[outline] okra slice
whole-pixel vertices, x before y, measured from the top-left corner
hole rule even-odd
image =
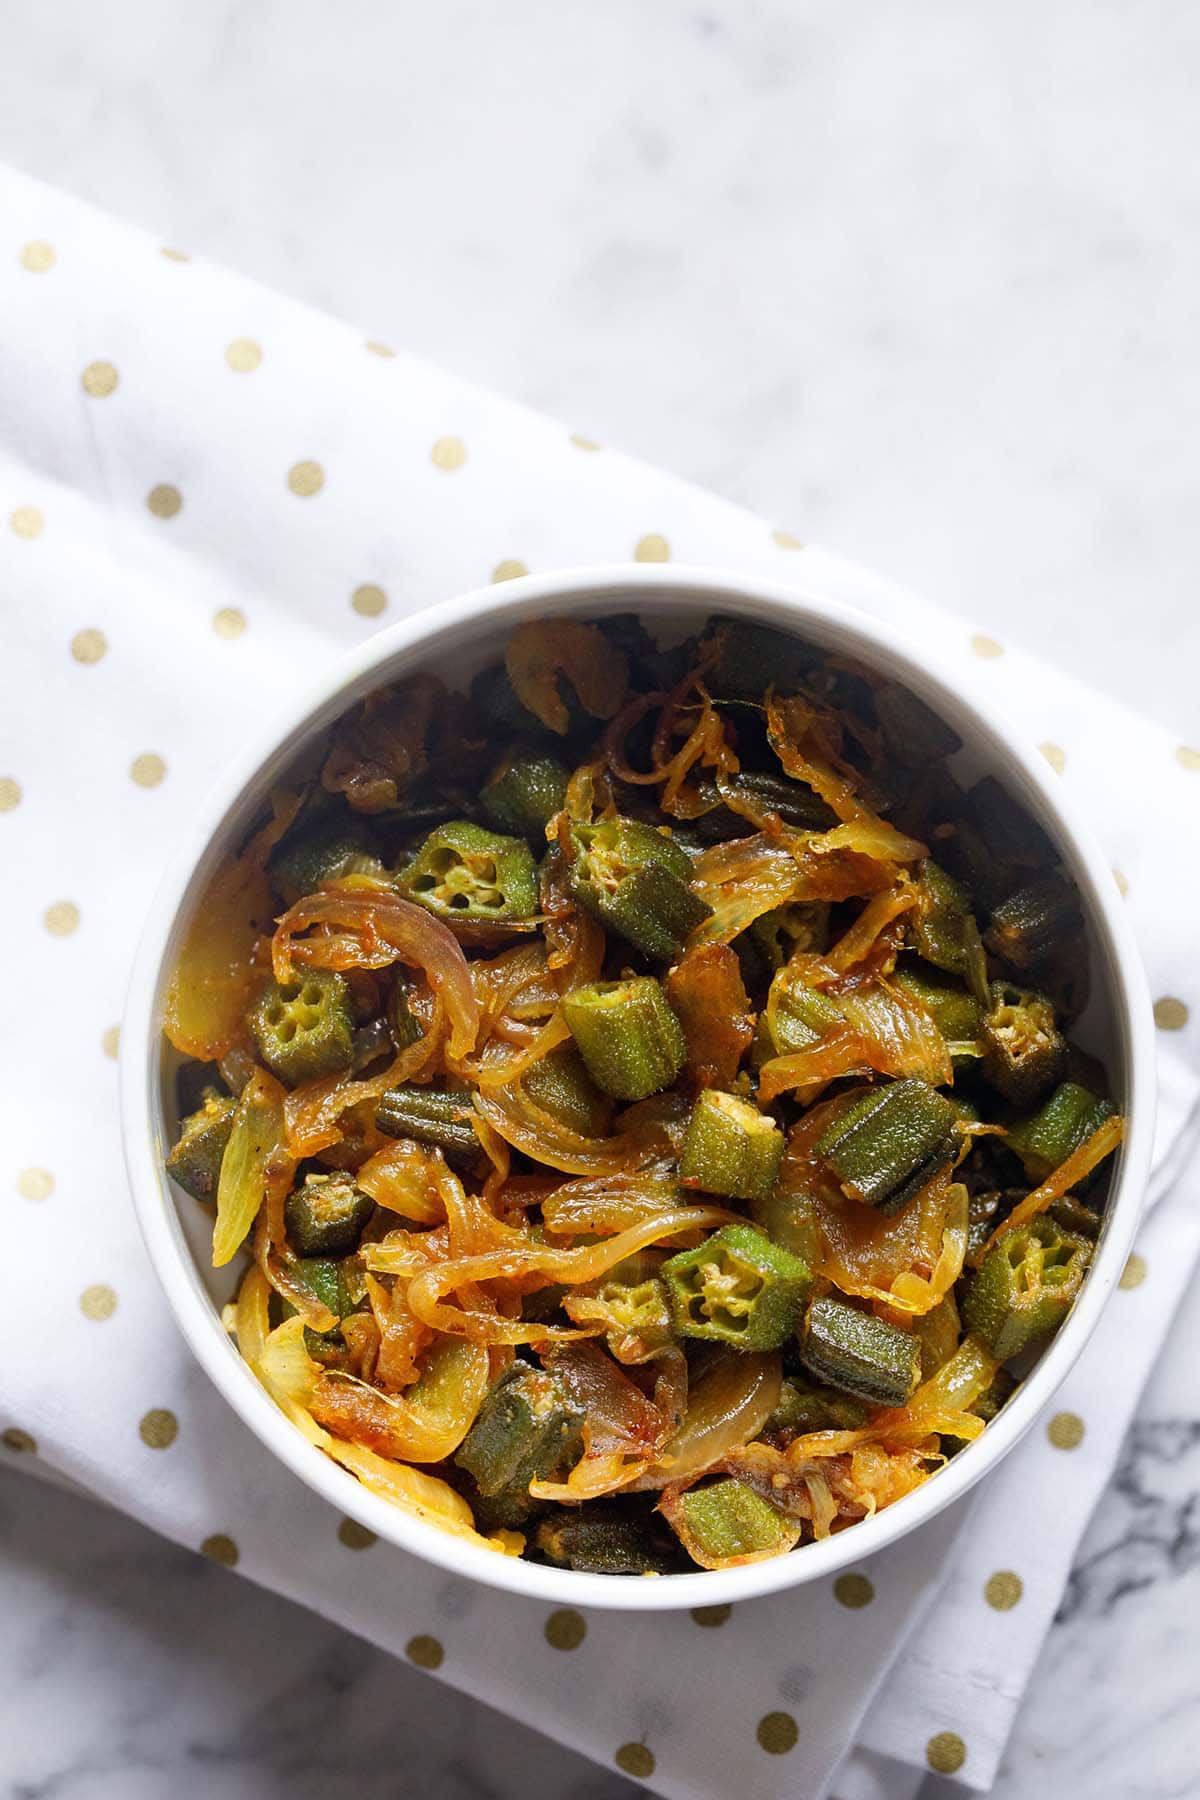
[[[1037,1112],[1009,1128],[1006,1145],[1019,1157],[1030,1181],[1042,1182],[1117,1109],[1111,1102],[1068,1080],[1060,1084]]]
[[[562,1012],[592,1080],[606,1093],[627,1101],[639,1101],[671,1085],[683,1066],[687,1051],[682,1029],[660,985],[653,977],[633,977],[623,981],[589,983],[563,996]]]
[[[967,934],[972,914],[970,898],[966,889],[935,861],[927,858],[920,866],[919,884],[922,895],[922,906],[916,914],[911,934],[914,947],[927,962],[951,974],[962,976],[967,968]]]
[[[311,968],[282,985],[272,980],[250,1014],[248,1022],[262,1061],[282,1081],[292,1086],[346,1070],[353,1063],[355,1023],[348,984],[338,972]]]
[[[464,1091],[446,1091],[414,1085],[402,1084],[388,1090],[380,1099],[374,1116],[377,1129],[389,1136],[407,1138],[442,1151],[450,1165],[460,1172],[471,1172],[482,1166],[484,1159],[482,1146],[473,1126],[474,1113],[469,1092]]]
[[[850,1395],[789,1376],[782,1384],[780,1398],[765,1427],[766,1431],[787,1440],[814,1431],[831,1429],[850,1430],[859,1428],[867,1422],[867,1412],[864,1404]]]
[[[803,1366],[816,1380],[876,1405],[891,1407],[904,1406],[920,1381],[921,1343],[915,1335],[842,1301],[828,1296],[814,1300],[806,1310],[800,1342],[800,1356]]]
[[[714,1567],[786,1553],[798,1541],[799,1529],[746,1484],[730,1477],[702,1487],[694,1487],[681,1494],[671,1511],[677,1513],[679,1534],[690,1555],[703,1567]]]
[[[308,1174],[286,1199],[284,1216],[288,1244],[302,1257],[326,1257],[343,1255],[357,1248],[360,1238],[374,1207],[373,1200],[359,1189],[348,1172]]]
[[[1026,1225],[1008,1233],[990,1250],[970,1286],[963,1308],[968,1329],[985,1343],[1000,1362],[1007,1362],[1059,1328],[1079,1291],[1092,1254],[1088,1241],[1067,1231],[1043,1215]]]
[[[640,1281],[630,1282],[609,1278],[589,1288],[567,1290],[563,1302],[565,1312],[576,1324],[599,1324],[603,1329],[609,1350],[618,1361],[628,1363],[644,1362],[652,1352],[665,1348],[673,1342],[672,1316],[665,1286],[657,1276],[651,1275]]]
[[[956,1110],[949,1099],[918,1078],[912,1077],[869,1090],[829,1124],[815,1146],[847,1195],[888,1214],[899,1211],[939,1170],[954,1159],[961,1141]]]
[[[1028,1107],[1042,1097],[1063,1075],[1068,1046],[1057,1026],[1053,1004],[1043,995],[1004,983],[993,983],[990,990],[991,1004],[982,1022],[982,1035],[985,1051],[982,1068],[985,1078],[1014,1106]]]
[[[708,689],[715,696],[761,704],[765,692],[770,686],[781,692],[794,692],[804,678],[819,662],[818,652],[798,638],[776,629],[727,616],[715,616],[710,620],[705,642],[718,641],[719,653],[707,676]]]
[[[236,1103],[232,1097],[220,1095],[214,1087],[205,1091],[202,1106],[183,1121],[179,1138],[166,1159],[167,1172],[193,1197],[205,1203],[215,1199],[223,1155],[231,1132]]]
[[[808,985],[794,968],[784,966],[773,978],[764,1015],[770,1040],[776,1054],[785,1055],[804,1049],[815,1043],[827,1032],[842,1022],[842,1011],[831,997]]]
[[[577,1457],[582,1441],[583,1414],[573,1407],[559,1379],[551,1373],[518,1361],[489,1389],[476,1420],[452,1459],[473,1480],[480,1495],[490,1502],[502,1502],[507,1516],[514,1522],[530,1509],[529,1484],[536,1479],[549,1479],[562,1472]]]
[[[746,932],[761,951],[771,971],[777,971],[786,965],[796,952],[823,953],[829,946],[829,902],[789,902],[759,917]]]
[[[775,813],[786,824],[800,830],[822,831],[837,823],[837,814],[811,788],[782,774],[768,770],[746,769],[725,779],[724,787],[759,811]],[[696,783],[698,793],[709,807],[691,822],[701,843],[710,844],[745,835],[754,828],[747,817],[727,802],[712,778],[703,778]]]
[[[489,824],[501,832],[530,840],[537,849],[544,849],[546,824],[563,806],[570,773],[558,758],[533,746],[523,746],[509,753],[493,770],[480,796],[480,804]]]
[[[532,1065],[522,1078],[521,1086],[536,1105],[576,1134],[587,1137],[598,1137],[605,1134],[611,1121],[612,1101],[593,1081],[576,1044],[566,1043]]]
[[[684,851],[650,824],[618,817],[574,829],[575,858],[570,878],[575,897],[605,926],[626,939],[653,961],[671,961],[679,955],[690,932],[710,914],[711,908],[690,889],[691,862]]]
[[[451,821],[429,834],[417,854],[396,879],[400,892],[450,923],[499,926],[530,921],[537,912],[537,884],[534,860],[528,844],[523,839],[501,835],[468,821]]]
[[[549,1562],[581,1572],[628,1576],[667,1573],[675,1563],[669,1551],[658,1542],[649,1520],[615,1510],[615,1504],[611,1499],[602,1505],[556,1508],[538,1524],[534,1546]]]
[[[1018,971],[1037,970],[1054,961],[1063,948],[1083,931],[1083,919],[1077,890],[1057,876],[1049,876],[1019,890],[995,909],[984,937],[986,947]]]
[[[288,905],[315,891],[322,882],[381,868],[378,843],[368,824],[341,806],[291,828],[271,854],[266,868],[274,886]]]
[[[686,1130],[679,1161],[680,1185],[743,1200],[764,1199],[774,1185],[784,1151],[784,1135],[771,1117],[760,1112],[754,1105],[727,1093],[708,1088],[697,1099]]]
[[[694,1249],[677,1253],[659,1271],[667,1292],[676,1334],[725,1343],[747,1351],[765,1351],[777,1348],[793,1333],[812,1281],[812,1272],[805,1260],[775,1244],[751,1224],[727,1226]]]
[[[986,776],[970,789],[970,804],[977,826],[993,857],[1033,868],[1045,868],[1054,862],[1056,853],[1048,836],[1027,811],[994,776]]]
[[[893,977],[894,983],[918,1002],[930,1013],[953,1056],[976,1056],[982,1041],[983,1008],[961,981],[926,963],[907,962],[897,967]]]
[[[886,748],[896,760],[909,767],[921,766],[943,760],[962,748],[962,739],[937,713],[902,684],[886,680],[875,692],[875,708]]]

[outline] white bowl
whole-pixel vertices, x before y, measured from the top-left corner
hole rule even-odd
[[[226,774],[184,834],[184,843],[155,896],[133,973],[121,1041],[123,1129],[126,1159],[140,1225],[155,1268],[189,1345],[226,1399],[258,1438],[310,1487],[383,1538],[449,1570],[550,1603],[646,1610],[739,1601],[828,1575],[902,1538],[960,1496],[1006,1455],[1047,1405],[1087,1341],[1124,1267],[1138,1218],[1149,1163],[1155,1102],[1153,1023],[1138,954],[1108,865],[1041,758],[996,717],[968,705],[929,649],[841,603],[782,583],[709,570],[621,565],[518,580],[468,594],[399,622],[338,661]],[[1076,1305],[1032,1373],[983,1435],[925,1484],[874,1517],[782,1557],[740,1568],[639,1580],[565,1571],[482,1550],[418,1521],[371,1493],[302,1437],[261,1387],[220,1325],[220,1307],[236,1286],[237,1271],[210,1269],[210,1217],[169,1182],[162,1165],[174,1122],[173,1059],[161,1035],[162,998],[193,907],[216,868],[262,808],[268,791],[354,701],[418,668],[432,668],[457,687],[496,655],[518,622],[546,615],[597,616],[636,609],[652,627],[682,636],[712,612],[735,614],[785,629],[899,677],[958,729],[971,762],[994,772],[1050,833],[1080,890],[1091,944],[1095,997],[1086,1021],[1093,1047],[1102,1049],[1128,1124],[1095,1257]]]

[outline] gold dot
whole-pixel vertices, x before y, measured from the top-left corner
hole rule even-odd
[[[45,272],[52,268],[56,260],[56,253],[50,244],[41,240],[33,240],[23,247],[19,256],[20,263],[28,272],[35,273]]]
[[[422,1669],[435,1670],[442,1665],[444,1658],[444,1649],[439,1640],[431,1635],[422,1634],[412,1637],[406,1646],[406,1654],[411,1662]]]
[[[579,1647],[585,1639],[587,1631],[586,1621],[576,1609],[559,1609],[549,1615],[544,1624],[544,1636],[550,1646],[561,1651],[571,1651]]]
[[[119,1053],[120,1025],[115,1025],[110,1027],[102,1034],[101,1041],[102,1050],[105,1056],[113,1060],[117,1059]]]
[[[263,356],[261,346],[254,340],[247,338],[239,338],[232,341],[226,348],[225,359],[229,367],[236,372],[253,372],[260,366]]]
[[[984,1594],[987,1604],[995,1610],[1003,1612],[1013,1609],[1020,1601],[1023,1591],[1023,1580],[1014,1572],[1005,1570],[994,1573],[985,1584]]]
[[[1200,750],[1185,745],[1177,747],[1175,754],[1178,762],[1186,770],[1190,772],[1200,771]]]
[[[1051,742],[1045,742],[1039,745],[1039,750],[1047,762],[1057,773],[1062,774],[1065,770],[1067,759],[1066,752],[1059,746]]]
[[[966,1758],[966,1747],[962,1738],[957,1733],[946,1731],[937,1734],[930,1738],[926,1746],[926,1759],[930,1768],[937,1773],[952,1774],[961,1768]]]
[[[205,1538],[200,1547],[201,1553],[215,1562],[230,1568],[237,1566],[240,1554],[236,1544],[231,1537],[223,1533],[217,1533]]]
[[[394,348],[377,340],[367,340],[365,346],[368,351],[382,358],[394,358],[397,353]]]
[[[1127,896],[1129,891],[1129,884],[1125,875],[1120,869],[1114,868],[1113,873],[1115,883],[1122,897]]]
[[[1188,1024],[1189,1010],[1184,1002],[1173,996],[1164,996],[1156,1001],[1153,1009],[1155,1022],[1159,1029],[1169,1031],[1181,1030]]]
[[[147,496],[147,507],[154,516],[166,520],[174,517],[182,510],[183,501],[181,493],[174,485],[162,484],[154,487]]]
[[[81,379],[85,392],[92,397],[106,397],[112,394],[118,385],[119,377],[118,372],[112,363],[103,360],[91,363],[84,370]]]
[[[1004,648],[1002,644],[987,634],[978,633],[973,635],[970,641],[970,645],[975,654],[985,660],[994,660],[1004,655]]]
[[[161,247],[160,253],[164,258],[179,263],[186,263],[190,261],[189,254],[172,247]]]
[[[458,436],[446,436],[436,440],[431,449],[431,459],[436,467],[446,472],[453,472],[461,468],[467,460],[468,454],[466,446]]]
[[[21,505],[10,514],[10,526],[16,535],[27,540],[36,538],[44,528],[44,515],[38,507],[30,505]]]
[[[213,629],[218,636],[227,639],[237,638],[245,631],[247,622],[244,615],[238,608],[225,607],[218,610],[213,616]]]
[[[529,571],[526,565],[518,559],[504,559],[496,565],[492,572],[491,579],[493,583],[498,583],[528,575]]]
[[[786,550],[801,550],[805,547],[803,541],[794,534],[786,530],[778,529],[772,532],[773,541],[777,547]]]
[[[1118,1283],[1120,1288],[1127,1291],[1135,1289],[1143,1283],[1148,1271],[1145,1259],[1139,1253],[1135,1252],[1130,1254]]]
[[[789,1753],[795,1746],[798,1740],[798,1729],[794,1716],[784,1711],[772,1711],[763,1716],[758,1723],[756,1730],[757,1740],[761,1748],[769,1754],[780,1755]]]
[[[656,1761],[652,1752],[643,1743],[629,1742],[620,1746],[615,1754],[614,1760],[617,1766],[626,1774],[635,1779],[649,1779],[655,1771]]]
[[[37,1448],[36,1439],[28,1432],[18,1427],[9,1427],[0,1436],[0,1441],[8,1450],[18,1453],[36,1453]]]
[[[1047,1436],[1051,1445],[1060,1450],[1069,1451],[1077,1447],[1082,1441],[1085,1434],[1085,1426],[1083,1420],[1076,1414],[1069,1412],[1060,1412],[1053,1417],[1047,1427]]]
[[[717,1628],[725,1624],[732,1614],[732,1606],[727,1603],[717,1605],[703,1606],[691,1609],[690,1616],[697,1625],[706,1628]]]
[[[113,1289],[106,1284],[96,1284],[86,1288],[80,1297],[80,1308],[88,1319],[98,1322],[104,1321],[111,1317],[117,1306],[117,1297]]]
[[[107,650],[107,640],[100,630],[93,628],[87,628],[76,633],[71,642],[71,654],[80,664],[91,665],[102,659]]]
[[[354,590],[351,599],[351,605],[356,612],[365,617],[377,617],[384,611],[387,605],[387,596],[382,588],[374,584],[363,584]]]
[[[570,437],[570,442],[577,448],[586,452],[597,452],[602,447],[596,442],[583,434],[573,433]]]
[[[22,791],[18,782],[10,777],[0,777],[0,812],[7,812],[16,808],[22,797]]]
[[[143,1416],[138,1425],[139,1436],[148,1447],[155,1449],[162,1449],[170,1446],[174,1441],[178,1433],[178,1422],[174,1413],[167,1409],[152,1409]]]
[[[658,533],[651,533],[641,537],[634,550],[634,559],[640,562],[667,562],[670,557],[670,549],[666,539]]]
[[[46,1169],[34,1166],[23,1170],[18,1178],[17,1184],[18,1190],[23,1197],[31,1201],[42,1201],[48,1198],[54,1190],[55,1182],[53,1175]]]
[[[130,775],[135,784],[144,788],[152,788],[158,786],[164,780],[167,766],[161,756],[148,751],[138,756],[130,766]]]
[[[292,492],[301,497],[310,497],[321,491],[325,480],[324,471],[317,462],[310,460],[303,460],[292,466],[287,475],[287,485]]]
[[[377,1534],[349,1517],[341,1519],[338,1529],[337,1536],[342,1545],[349,1549],[359,1551],[369,1548],[377,1542]]]
[[[58,901],[47,908],[43,916],[45,927],[50,934],[57,937],[64,937],[72,934],[77,928],[80,922],[79,908],[72,901]]]
[[[872,1582],[865,1576],[855,1573],[846,1573],[836,1578],[833,1589],[835,1598],[843,1606],[852,1610],[860,1609],[870,1604],[874,1597],[874,1588]]]

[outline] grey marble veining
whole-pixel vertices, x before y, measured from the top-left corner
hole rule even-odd
[[[106,9],[66,0],[12,14],[0,59],[0,157],[501,389],[911,582],[1000,635],[1010,633],[1198,740],[1200,510],[1194,496],[1200,365],[1194,353],[1200,163],[1194,154],[1200,13],[1185,7],[1010,0],[1004,8],[780,0],[609,0],[601,7],[526,0],[333,10],[309,0],[212,0],[186,9],[137,0]],[[612,1800],[636,1790],[292,1607],[76,1498],[46,1492],[0,1467],[0,1793],[27,1800],[303,1800],[337,1794],[492,1800]],[[1180,1323],[1086,1541],[995,1791],[1000,1800],[1035,1800],[1059,1790],[1098,1800],[1154,1800],[1200,1792],[1196,1617],[1200,1617],[1200,1300]]]

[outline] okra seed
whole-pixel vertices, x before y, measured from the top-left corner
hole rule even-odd
[[[587,1625],[583,1616],[575,1609],[566,1608],[557,1610],[549,1615],[544,1625],[544,1636],[549,1646],[562,1651],[571,1651],[582,1645],[587,1633]]]
[[[954,1732],[946,1731],[934,1735],[928,1741],[926,1748],[926,1759],[930,1768],[937,1773],[952,1774],[961,1768],[966,1758],[966,1747],[961,1737]]]
[[[619,1747],[615,1754],[614,1760],[617,1766],[626,1774],[636,1779],[648,1779],[655,1772],[656,1760],[653,1754],[643,1743],[629,1742]]]
[[[772,1711],[763,1716],[758,1723],[756,1735],[760,1747],[769,1754],[780,1755],[789,1753],[795,1746],[798,1740],[798,1728],[794,1717],[789,1713],[782,1711]]]
[[[431,1635],[422,1634],[412,1637],[406,1646],[406,1655],[413,1664],[426,1670],[435,1670],[440,1667],[444,1659],[444,1649],[439,1640]]]

